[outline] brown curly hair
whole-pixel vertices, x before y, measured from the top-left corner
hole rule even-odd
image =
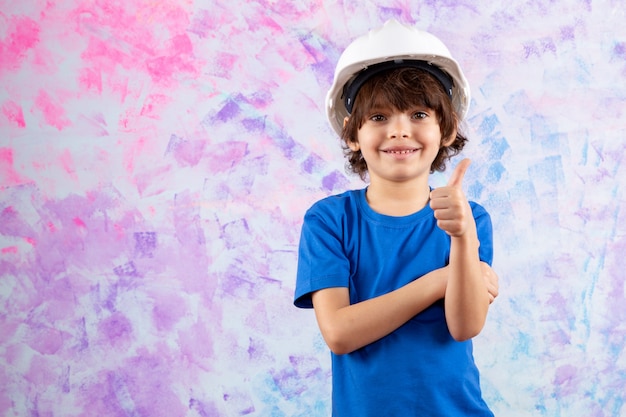
[[[415,105],[423,106],[435,110],[440,128],[442,140],[439,152],[431,165],[430,173],[437,171],[441,172],[445,170],[447,160],[458,154],[464,147],[467,141],[466,137],[458,131],[458,120],[450,99],[443,87],[432,75],[420,69],[404,67],[388,71],[374,76],[365,82],[356,96],[352,113],[344,127],[341,136],[344,153],[347,158],[347,169],[357,174],[364,180],[368,171],[367,164],[360,151],[352,151],[348,145],[358,141],[358,131],[363,125],[367,116],[373,108],[391,107],[404,112]],[[453,142],[444,147],[444,142],[452,136],[456,130],[456,135]]]

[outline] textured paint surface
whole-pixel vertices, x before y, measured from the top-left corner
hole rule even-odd
[[[330,361],[311,312],[292,308],[299,226],[305,209],[318,198],[363,184],[344,172],[340,147],[324,116],[323,102],[338,55],[351,39],[393,17],[436,33],[450,48],[471,82],[473,99],[465,129],[472,140],[463,154],[474,159],[466,178],[467,193],[490,210],[495,226],[495,267],[501,278],[501,295],[493,305],[485,331],[475,341],[485,397],[499,416],[626,416],[626,288],[624,282],[626,244],[626,7],[621,0],[539,2],[449,1],[148,1],[73,0],[60,2],[0,1],[0,330],[0,416],[329,416]],[[434,176],[432,185],[441,185],[447,174]]]

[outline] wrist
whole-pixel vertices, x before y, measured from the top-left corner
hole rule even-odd
[[[476,246],[476,250],[480,245],[480,242],[478,238],[477,233],[475,226],[469,228],[463,234],[456,236],[451,236],[451,243],[457,246],[467,247],[471,247]]]

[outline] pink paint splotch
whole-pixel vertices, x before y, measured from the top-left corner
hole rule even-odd
[[[154,82],[170,86],[179,75],[199,75],[197,64],[201,61],[193,54],[193,44],[186,31],[189,21],[188,11],[175,2],[164,2],[143,4],[139,2],[129,4],[125,6],[108,4],[104,2],[89,3],[84,2],[71,13],[77,25],[77,30],[87,36],[89,40],[86,48],[81,55],[85,65],[83,72],[84,82],[97,86],[98,80],[97,72],[103,72],[116,77],[122,69],[142,72],[149,75]],[[157,20],[164,24],[164,31],[156,30],[152,24]],[[93,28],[105,29],[109,36],[103,37]],[[169,37],[164,33],[171,33]]]
[[[180,73],[186,73],[194,75],[198,73],[195,64],[193,53],[193,46],[189,38],[186,34],[178,34],[173,37],[164,51],[162,55],[146,61],[148,72],[156,82],[166,81],[176,77]]]
[[[99,95],[103,92],[103,87],[102,74],[100,69],[96,68],[84,67],[86,68],[81,69],[79,77],[79,83],[81,91],[84,94],[89,92],[93,92]]]
[[[25,128],[26,124],[23,112],[22,106],[15,102],[11,100],[7,100],[2,106],[2,113],[4,116],[7,124],[18,128]]]
[[[56,128],[60,131],[72,124],[68,118],[66,113],[66,109],[60,101],[51,97],[49,93],[43,89],[39,91],[35,100],[35,105],[33,111],[40,113],[43,117],[46,124]]]
[[[0,189],[3,188],[29,183],[32,181],[24,175],[19,173],[15,166],[15,152],[13,148],[2,147],[0,150]]]
[[[5,72],[18,70],[26,59],[28,52],[36,46],[40,40],[40,28],[37,22],[29,16],[9,16],[7,24],[6,36],[0,40],[0,75]]]

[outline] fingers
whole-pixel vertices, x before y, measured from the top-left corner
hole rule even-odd
[[[432,191],[430,205],[434,212],[438,227],[443,230],[451,236],[458,237],[462,235],[469,229],[471,220],[473,220],[471,210],[462,189],[462,185],[465,174],[472,160],[465,158],[455,168],[448,182],[447,186],[438,188]]]
[[[448,182],[447,186],[457,187],[461,187],[463,182],[464,176],[468,168],[471,163],[471,159],[465,158],[456,166]]]
[[[489,302],[490,304],[493,303],[493,302],[498,295],[498,289],[492,286],[488,285],[487,289],[489,297]]]
[[[430,207],[432,208],[439,227],[451,236],[459,236],[469,229],[470,223],[473,219],[471,209],[461,189],[454,187],[443,187],[446,189],[436,189],[431,195]]]
[[[495,271],[487,264],[481,261],[481,266],[483,278],[485,282],[489,296],[490,304],[492,303],[499,294],[499,278]]]

